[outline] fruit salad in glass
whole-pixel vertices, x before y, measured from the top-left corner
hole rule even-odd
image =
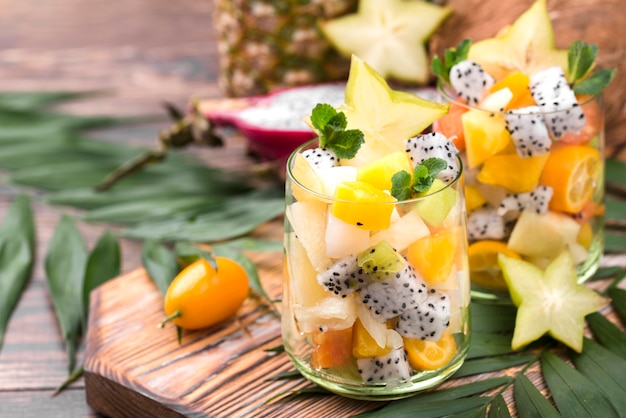
[[[497,37],[474,43],[466,39],[455,48],[447,50],[443,59],[435,57],[432,64],[433,71],[439,76],[439,91],[451,107],[447,115],[435,122],[434,130],[452,138],[460,151],[465,165],[465,187],[468,219],[469,256],[473,296],[499,300],[508,300],[507,286],[498,263],[498,254],[531,262],[543,269],[565,249],[573,259],[581,283],[596,271],[603,251],[604,141],[603,109],[600,92],[610,81],[614,73],[607,70],[592,71],[598,48],[577,41],[567,50],[555,50],[552,28],[544,0],[538,0],[510,26],[499,32]]]
[[[423,132],[448,111],[448,105],[390,89],[385,80],[363,61],[353,55],[346,91],[346,104],[336,108],[327,104],[319,104],[312,110],[309,121],[319,137],[295,150],[287,162],[285,229],[285,261],[282,306],[283,342],[286,351],[299,371],[310,380],[338,394],[359,399],[393,399],[405,397],[442,382],[462,365],[469,343],[469,278],[462,163],[452,142],[442,134]]]

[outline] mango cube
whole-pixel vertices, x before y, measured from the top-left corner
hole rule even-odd
[[[337,218],[345,222],[366,230],[380,230],[389,228],[391,215],[394,209],[393,203],[397,201],[394,197],[377,188],[369,183],[361,181],[356,181],[352,182],[344,182],[337,185],[334,197],[335,199],[331,205],[331,213]]]
[[[397,151],[375,161],[358,168],[357,173],[357,180],[367,182],[382,190],[391,190],[392,184],[392,179],[393,175],[400,171],[405,171],[411,174],[413,170],[409,155],[403,151]]]

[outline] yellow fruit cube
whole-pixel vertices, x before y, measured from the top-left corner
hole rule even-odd
[[[541,174],[548,158],[549,154],[545,154],[540,156],[523,158],[515,154],[508,154],[496,155],[486,160],[482,168],[476,177],[480,183],[498,186],[502,186],[514,193],[530,192],[538,185]]]
[[[487,199],[482,195],[476,186],[466,185],[464,189],[465,195],[466,211],[469,213],[474,210],[482,206],[487,203]]]
[[[392,184],[392,179],[393,175],[400,171],[405,171],[411,174],[413,170],[409,155],[404,151],[397,151],[375,161],[358,168],[357,173],[357,181],[362,181],[367,182],[382,190],[391,190]]]
[[[339,183],[336,188],[334,197],[335,199],[331,205],[331,213],[337,218],[347,223],[366,230],[382,230],[389,228],[391,215],[394,209],[393,203],[397,201],[394,197],[377,188],[369,183],[360,181]]]
[[[513,142],[510,133],[507,131],[504,116],[498,113],[493,113],[481,110],[471,109],[461,116],[466,145],[466,152],[469,169],[474,168],[479,166],[490,157],[503,151]]]
[[[390,352],[392,348],[388,347],[380,347],[358,318],[354,324],[352,330],[352,355],[356,358],[364,358],[381,356]]]
[[[439,284],[445,282],[451,272],[458,255],[461,237],[458,228],[453,228],[448,230],[416,240],[408,247],[407,258],[410,264],[417,269],[429,285]]]

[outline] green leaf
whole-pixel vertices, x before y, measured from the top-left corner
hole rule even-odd
[[[431,63],[431,68],[434,74],[442,81],[449,83],[450,81],[449,74],[452,67],[467,58],[471,44],[471,40],[466,38],[461,41],[455,48],[449,48],[444,51],[444,60],[435,55]]]
[[[607,183],[615,183],[619,184],[626,185],[626,163],[622,161],[618,160],[614,158],[607,158],[605,165],[606,175],[605,173]]]
[[[191,243],[185,242],[176,242],[174,248],[174,252],[177,259],[182,268],[186,267],[199,259],[203,258],[209,262],[212,266],[212,267],[216,269],[217,265],[212,253],[197,246]]]
[[[411,174],[403,170],[396,173],[392,176],[392,184],[391,193],[398,201],[402,201],[407,200],[411,198],[413,193],[411,186]]]
[[[601,69],[596,71],[587,78],[575,85],[573,89],[576,94],[585,95],[596,95],[602,92],[612,81],[616,74],[616,70]]]
[[[571,44],[568,50],[568,74],[570,83],[574,83],[578,80],[582,79],[592,69],[598,52],[598,46],[594,44],[587,44],[583,41],[577,40]]]
[[[344,112],[338,112],[331,105],[325,104],[317,104],[312,111],[311,118],[311,123],[318,133],[320,147],[329,149],[334,152],[338,158],[349,159],[353,158],[364,141],[363,133],[357,129],[345,130],[347,122]]]
[[[470,311],[471,322],[473,332],[494,333],[508,331],[513,331],[515,326],[516,310],[514,306],[510,305],[501,305],[476,302],[472,301],[472,305]]]
[[[606,207],[605,217],[607,221],[620,221],[618,220],[626,221],[626,201],[620,200],[607,196],[605,199],[605,209]]]
[[[468,359],[491,356],[509,354],[513,352],[511,347],[512,339],[512,335],[505,335],[475,331],[472,333],[470,347],[467,356]]]
[[[542,353],[541,363],[544,379],[561,414],[566,417],[600,417],[607,418],[619,416],[603,392],[582,374],[570,366],[550,351]]]
[[[432,185],[434,180],[439,173],[448,166],[443,159],[437,158],[429,158],[415,166],[413,176],[413,185],[412,187],[415,192],[420,193],[427,191]]]
[[[626,361],[622,359],[613,353],[592,340],[585,338],[583,348],[583,352],[579,354],[573,352],[572,359],[576,368],[599,388],[603,391],[610,400],[616,411],[622,411],[626,414],[626,371]]]
[[[18,303],[31,275],[34,261],[35,229],[30,201],[27,195],[20,194],[12,203],[0,226],[0,351],[2,348],[6,329],[13,311]]]
[[[510,418],[511,416],[507,406],[506,402],[501,394],[498,394],[491,403],[491,407],[488,414],[488,418]],[[546,417],[541,417],[544,418]]]
[[[176,258],[172,251],[154,240],[148,240],[143,243],[142,252],[142,263],[148,274],[158,288],[162,295],[165,295],[170,284],[179,272],[180,268]]]
[[[93,249],[89,255],[87,262],[84,278],[83,291],[83,302],[84,320],[87,320],[89,309],[89,298],[92,291],[99,286],[120,274],[121,264],[121,256],[119,244],[115,235],[109,231],[105,231],[101,236]]]
[[[45,259],[45,268],[48,287],[67,352],[69,373],[74,370],[76,346],[81,330],[83,314],[83,283],[88,254],[85,243],[73,220],[67,215],[62,215],[50,243]]]
[[[355,417],[362,418],[428,418],[450,416],[454,414],[460,413],[464,416],[468,416],[467,413],[488,404],[490,400],[485,397],[471,397],[458,399],[454,401],[437,401],[431,402],[409,403],[393,402],[380,409],[356,415]]]
[[[558,418],[561,416],[555,408],[531,382],[525,375],[520,373],[516,376],[515,381],[514,392],[515,400],[520,418],[530,418],[534,417],[549,418]]]
[[[604,245],[605,249],[605,252],[612,253],[620,253],[626,251],[626,234],[613,232],[608,230],[605,233],[605,241]]]
[[[453,376],[456,378],[496,371],[527,363],[535,360],[535,355],[529,355],[517,354],[515,355],[501,356],[476,359],[472,359],[465,361],[463,365]]]
[[[625,323],[626,321],[626,290],[621,289],[613,287],[608,290],[608,294],[612,300],[612,304],[616,312]]]
[[[595,338],[606,348],[626,361],[626,335],[616,326],[600,313],[597,312],[586,316],[587,322]]]
[[[477,381],[434,391],[419,394],[407,399],[398,401],[398,402],[411,403],[417,406],[422,403],[440,401],[449,401],[470,396],[477,395],[498,387],[509,384],[512,380],[509,376],[502,376]]]

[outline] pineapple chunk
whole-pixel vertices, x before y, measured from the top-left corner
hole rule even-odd
[[[357,171],[357,181],[364,181],[369,183],[382,190],[390,191],[392,186],[392,180],[393,175],[400,171],[405,171],[409,173],[413,171],[409,155],[404,151],[396,151],[378,160],[361,167]]]
[[[331,214],[347,223],[366,230],[379,230],[386,229],[390,226],[390,221],[396,199],[392,196],[366,182],[354,181],[356,182],[345,182],[338,185],[335,192],[335,200],[331,205]]]

